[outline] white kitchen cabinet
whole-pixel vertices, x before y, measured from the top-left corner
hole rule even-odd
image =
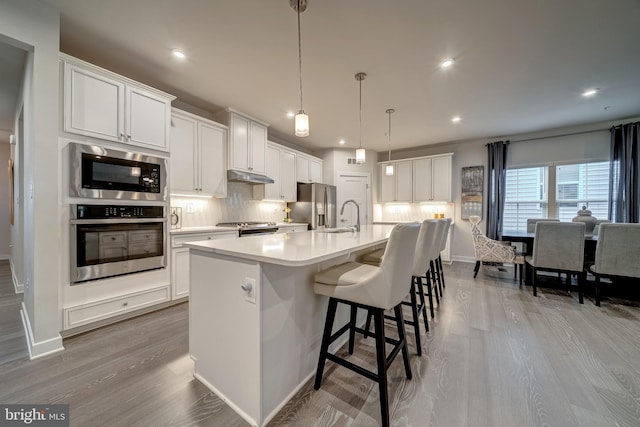
[[[266,175],[275,181],[271,184],[264,184],[264,189],[260,186],[254,186],[254,199],[280,200],[294,203],[297,199],[296,176],[296,154],[292,151],[273,143],[268,142],[266,152]]]
[[[323,174],[322,170],[323,166],[323,161],[320,159],[300,153],[296,153],[296,178],[297,182],[309,183],[314,182],[319,183],[323,183]]]
[[[67,55],[61,54],[64,65],[64,88],[63,95],[64,113],[63,126],[65,132],[73,133],[161,151],[169,151],[169,141],[171,102],[175,97]]]
[[[394,174],[390,176],[386,176],[385,169],[388,162],[380,164],[379,168],[380,182],[380,202],[411,202],[413,199],[412,192],[413,186],[412,182],[413,178],[413,165],[411,161],[393,161],[394,170]]]
[[[170,162],[170,185],[172,194],[188,194],[207,195],[219,197],[226,197],[227,190],[226,165],[227,128],[217,123],[177,109],[173,109],[171,133],[172,144]]]
[[[216,120],[229,126],[229,143],[228,168],[258,174],[265,174],[266,168],[266,154],[267,132],[268,124],[264,123],[231,109],[227,109],[215,115]]]
[[[415,202],[428,201],[451,201],[451,169],[452,159],[451,155],[417,159],[413,160],[414,179],[413,186],[413,199]]]
[[[185,297],[189,295],[189,276],[190,272],[189,253],[189,248],[183,247],[183,243],[202,240],[212,240],[228,238],[238,238],[238,233],[235,229],[229,231],[204,233],[199,232],[175,235],[171,235],[171,271],[172,293],[172,299],[177,299]]]
[[[451,200],[452,153],[442,155],[417,158],[391,162],[394,166],[394,175],[386,176],[385,169],[389,162],[379,162],[380,187],[379,202],[419,202],[430,201],[447,202]]]

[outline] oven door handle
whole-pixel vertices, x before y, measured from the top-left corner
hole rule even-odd
[[[71,219],[70,222],[71,225],[80,224],[105,224],[128,223],[159,223],[166,222],[166,218],[108,218],[104,219]]]

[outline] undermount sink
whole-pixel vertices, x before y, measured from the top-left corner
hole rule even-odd
[[[340,227],[336,228],[324,228],[322,231],[326,233],[340,233],[355,232],[355,228],[351,227]]]

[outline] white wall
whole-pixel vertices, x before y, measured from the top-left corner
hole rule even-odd
[[[10,255],[10,202],[11,204],[9,188],[10,188],[8,170],[8,163],[10,156],[10,145],[4,141],[0,141],[0,259],[7,259]]]
[[[58,132],[59,73],[58,68],[59,42],[59,13],[54,7],[37,0],[3,1],[0,16],[0,38],[5,42],[29,51],[25,73],[29,77],[24,86],[24,156],[23,163],[26,193],[24,199],[24,266],[25,276],[24,307],[26,311],[27,330],[30,352],[34,358],[63,348],[59,332],[61,328],[61,319],[59,307],[59,285],[58,281],[61,259],[56,243],[60,241],[60,227],[58,213],[58,162],[53,160],[58,158],[57,136]]]

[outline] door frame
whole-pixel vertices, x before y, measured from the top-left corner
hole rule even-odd
[[[335,175],[335,179],[336,187],[337,188],[340,182],[340,178],[350,176],[366,178],[366,183],[367,187],[366,196],[367,200],[366,205],[365,216],[366,220],[361,219],[361,224],[373,224],[373,204],[372,197],[371,176],[370,172],[337,171]],[[336,208],[338,214],[340,207],[338,205],[338,194],[336,194]]]

